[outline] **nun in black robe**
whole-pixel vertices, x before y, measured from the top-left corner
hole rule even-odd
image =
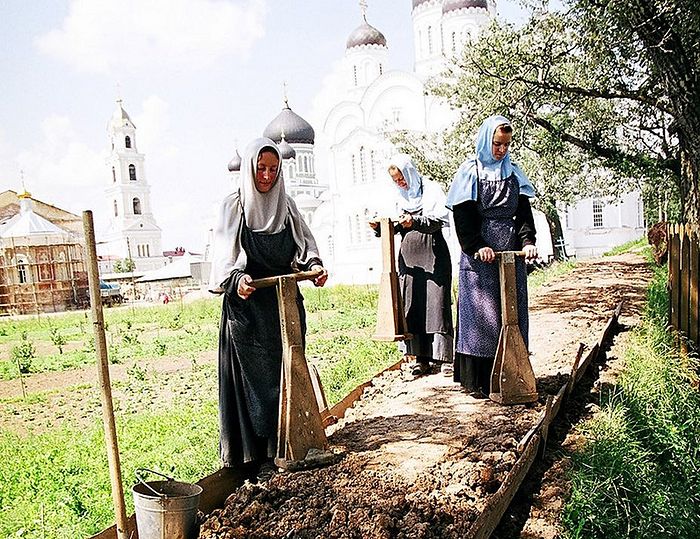
[[[255,289],[250,286],[251,280],[320,268],[321,274],[313,283],[322,287],[328,275],[319,258],[315,240],[292,199],[285,192],[281,169],[281,155],[275,143],[270,138],[255,139],[246,149],[242,158],[240,186],[223,201],[214,235],[210,291],[224,294],[219,339],[219,393],[220,455],[224,466],[235,466],[245,463],[270,463],[276,453],[282,350],[277,294],[275,287]],[[306,330],[303,297],[298,292],[297,299],[303,336]]]

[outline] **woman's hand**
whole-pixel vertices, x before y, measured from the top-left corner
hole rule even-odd
[[[525,254],[525,258],[529,260],[531,260],[537,258],[537,249],[535,245],[525,245],[522,249]]]
[[[328,272],[323,266],[316,264],[309,269],[312,271],[321,271],[321,274],[313,280],[314,285],[318,287],[323,287],[327,280],[328,276]]]
[[[488,247],[481,247],[474,256],[477,259],[487,263],[491,263],[495,261],[496,256],[492,248]]]
[[[237,293],[242,299],[247,300],[249,297],[256,289],[255,287],[251,286],[253,280],[251,276],[245,273],[241,278],[238,283]]]
[[[404,229],[408,229],[412,228],[413,222],[413,218],[411,214],[408,213],[404,213],[399,216],[398,222]]]

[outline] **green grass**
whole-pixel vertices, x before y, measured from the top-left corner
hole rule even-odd
[[[665,269],[658,269],[649,290],[647,310],[643,322],[631,338],[624,355],[624,369],[616,386],[604,392],[601,397],[602,411],[580,428],[588,441],[582,451],[574,454],[571,476],[573,488],[571,497],[566,506],[563,520],[568,537],[578,539],[655,538],[691,539],[700,537],[700,395],[697,391],[699,362],[680,355],[666,326],[668,304]]]
[[[603,253],[603,256],[613,256],[617,255],[639,248],[643,247],[648,246],[647,238],[644,236],[636,240],[632,240],[616,247],[607,252]]]

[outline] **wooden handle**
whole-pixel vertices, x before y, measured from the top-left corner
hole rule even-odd
[[[521,256],[523,257],[527,255],[524,251],[520,250],[521,251],[504,251],[494,252],[494,253],[497,258],[501,256],[506,253],[511,253],[515,256]],[[480,256],[478,252],[477,252],[472,256],[479,261],[480,257]]]
[[[291,274],[262,278],[254,280],[249,285],[257,289],[258,288],[264,288],[274,286],[277,284],[279,279],[283,277],[289,277],[293,278],[297,281],[308,280],[314,279],[322,274],[322,270],[315,270],[311,271],[304,271]]]

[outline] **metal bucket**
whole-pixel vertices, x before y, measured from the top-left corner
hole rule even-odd
[[[197,511],[200,495],[203,489],[199,485],[179,482],[158,472],[146,469],[137,469],[135,473],[138,482],[132,488],[135,507],[135,513],[139,539],[196,539],[199,535],[199,525],[197,521]],[[148,472],[164,477],[166,481],[145,482],[140,475],[144,472]]]

